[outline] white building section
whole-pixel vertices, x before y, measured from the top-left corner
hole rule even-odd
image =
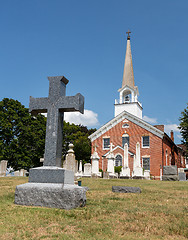
[[[121,113],[121,112],[126,111],[142,119],[142,105],[138,100],[138,94],[139,96],[138,88],[134,83],[134,78],[133,69],[132,58],[130,40],[129,32],[128,31],[127,44],[124,69],[122,84],[122,87],[118,90],[119,94],[119,100],[115,100],[115,117]]]

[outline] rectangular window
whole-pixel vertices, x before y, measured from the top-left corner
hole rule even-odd
[[[143,136],[142,139],[142,147],[149,147],[150,145],[149,136]]]
[[[103,149],[109,149],[110,148],[109,144],[110,146],[110,138],[103,138]]]
[[[143,158],[143,169],[146,170],[150,170],[150,159],[148,156],[147,158]]]
[[[127,143],[129,147],[129,137],[122,137],[122,147],[124,148],[125,143]]]

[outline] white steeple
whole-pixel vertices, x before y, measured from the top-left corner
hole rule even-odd
[[[134,77],[132,59],[131,49],[130,38],[130,30],[126,33],[128,34],[127,39],[127,44],[125,60],[123,76],[122,85],[122,87],[118,90],[119,94],[119,100],[115,100],[115,117],[119,114],[125,110],[126,111],[140,118],[142,118],[142,106],[140,102],[138,102],[138,94],[139,96],[138,88],[134,83]]]

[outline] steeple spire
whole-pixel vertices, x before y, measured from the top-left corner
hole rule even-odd
[[[125,60],[124,69],[123,75],[122,88],[126,86],[130,87],[134,89],[135,85],[134,84],[134,76],[133,69],[132,58],[131,49],[130,40],[130,36],[129,34],[131,33],[129,29],[128,32],[125,32],[128,34],[127,39],[127,44]]]

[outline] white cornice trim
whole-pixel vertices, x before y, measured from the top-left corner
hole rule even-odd
[[[158,129],[140,118],[136,117],[136,116],[131,114],[126,111],[124,111],[111,120],[104,125],[95,132],[89,136],[89,138],[91,141],[92,142],[99,137],[112,128],[120,122],[126,118],[128,120],[145,129],[155,135],[161,138],[162,139],[164,135],[164,132],[163,132]]]

